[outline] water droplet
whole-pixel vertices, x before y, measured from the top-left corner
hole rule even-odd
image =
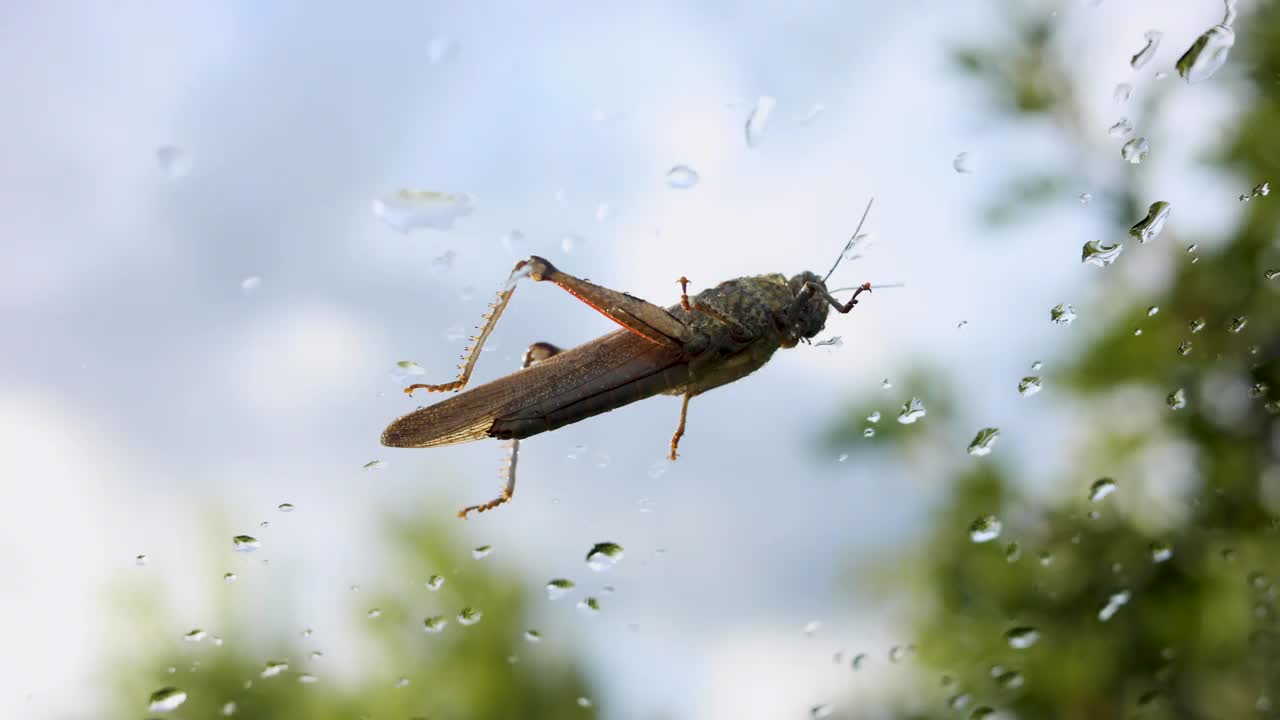
[[[530,629],[524,633],[524,637],[527,642],[534,644],[538,643],[542,641],[542,635],[538,630]]]
[[[1043,367],[1043,362],[1038,360],[1032,363],[1030,367],[1031,371],[1040,371]]]
[[[1239,316],[1231,320],[1228,326],[1229,332],[1238,334],[1246,327],[1248,320],[1246,316]]]
[[[238,535],[233,537],[233,549],[238,552],[251,552],[261,548],[261,543],[257,539],[247,535]]]
[[[1051,566],[1055,558],[1050,551],[1043,551],[1039,553],[1038,558],[1040,564],[1045,567]]]
[[[890,661],[895,664],[907,658],[914,653],[914,645],[901,646],[895,645],[890,648],[888,657]]]
[[[1191,333],[1195,334],[1201,332],[1206,326],[1206,321],[1202,318],[1198,318],[1191,321],[1188,326]]]
[[[1264,182],[1253,187],[1252,194],[1255,197],[1264,197],[1268,196],[1270,191],[1269,182]]]
[[[879,422],[881,418],[881,414],[878,410],[876,411],[872,411],[866,418],[867,421],[874,424]]]
[[[155,154],[157,166],[160,171],[167,179],[174,180],[187,176],[192,168],[192,162],[189,154],[181,147],[174,145],[161,145],[156,150]]]
[[[175,709],[183,704],[187,699],[187,693],[173,686],[166,686],[155,691],[150,695],[148,709],[151,712],[167,712]]]
[[[1076,311],[1072,305],[1064,303],[1053,307],[1050,312],[1051,321],[1056,324],[1069,326],[1074,322],[1077,317]]]
[[[623,548],[615,542],[600,542],[593,546],[586,556],[587,565],[594,571],[601,572],[610,568],[623,558]]]
[[[261,286],[263,281],[261,277],[256,275],[244,277],[239,284],[243,293],[250,294],[256,292]]]
[[[902,424],[913,424],[926,415],[927,411],[922,401],[916,397],[912,397],[908,402],[904,404],[897,418],[898,422]]]
[[[1157,315],[1159,312],[1159,307],[1154,305],[1147,308],[1147,316],[1150,317]]]
[[[459,54],[461,48],[458,42],[446,36],[435,36],[429,42],[427,48],[427,60],[429,65],[438,65],[450,62]]]
[[[1005,557],[1006,561],[1011,563],[1020,560],[1022,553],[1019,543],[1015,542],[1010,542],[1005,550]]]
[[[425,228],[444,230],[452,229],[456,219],[471,214],[475,206],[475,197],[465,193],[458,194],[402,189],[393,194],[373,200],[372,207],[374,214],[388,226],[402,233],[406,233]]]
[[[842,336],[833,336],[833,337],[814,343],[815,347],[833,347],[838,348],[843,346]]]
[[[1177,61],[1175,66],[1180,76],[1188,83],[1200,82],[1208,79],[1225,64],[1235,40],[1234,31],[1225,23],[1206,29]]]
[[[226,572],[223,576],[224,583],[230,584],[235,582],[238,578],[237,574],[233,572]]]
[[[852,670],[859,670],[865,662],[868,654],[859,652],[853,657],[851,663]]]
[[[443,631],[447,625],[449,619],[442,615],[426,617],[423,622],[423,630],[428,633],[437,634]]]
[[[1123,250],[1123,243],[1116,243],[1104,246],[1101,241],[1094,240],[1085,243],[1082,249],[1082,262],[1100,267],[1106,267],[1113,263],[1120,255]]]
[[[1125,103],[1130,99],[1132,92],[1132,85],[1128,83],[1118,83],[1113,92],[1113,99],[1116,103],[1121,104]]]
[[[863,428],[863,434],[862,432],[864,438],[870,438],[875,437],[876,433],[875,429],[871,427]]]
[[[1108,128],[1108,136],[1115,138],[1119,138],[1126,137],[1133,133],[1134,128],[1127,118],[1122,117],[1118,121]]]
[[[1092,193],[1084,192],[1080,194],[1079,193],[1078,198],[1079,202],[1083,205],[1088,204],[1092,199]]]
[[[666,459],[662,459],[653,462],[648,469],[647,474],[650,479],[657,479],[663,476],[667,471],[669,469],[670,461]]]
[[[316,684],[319,680],[318,676],[308,673],[302,673],[297,676],[297,681],[301,684]]]
[[[427,589],[434,592],[439,590],[443,585],[446,579],[442,576],[437,574],[432,574],[424,584]]]
[[[769,117],[776,105],[776,98],[769,96],[761,96],[757,98],[755,106],[749,116],[744,128],[747,147],[753,148],[759,145],[767,128]]]
[[[278,676],[283,672],[288,669],[289,665],[286,661],[275,660],[266,662],[263,669],[260,673],[260,677],[267,678]]]
[[[585,456],[588,448],[582,444],[577,444],[570,449],[566,456],[570,460],[578,460]]]
[[[469,607],[465,607],[458,613],[457,620],[461,625],[470,626],[480,622],[483,616],[482,611]]]
[[[1130,590],[1121,590],[1111,594],[1107,601],[1099,610],[1097,614],[1098,619],[1103,622],[1109,621],[1122,607],[1128,603],[1132,596]]]
[[[882,381],[881,388],[887,390],[893,388],[892,384],[888,378],[886,378]]]
[[[563,597],[575,588],[575,583],[569,579],[563,578],[558,578],[547,582],[546,589],[549,600],[556,600]]]
[[[824,720],[831,717],[834,712],[834,706],[830,704],[821,704],[812,707],[810,710],[810,717],[814,720]]]
[[[981,706],[974,709],[970,714],[968,720],[996,720],[996,711],[990,707],[986,706]]]
[[[456,253],[452,250],[447,250],[440,255],[433,258],[430,263],[430,268],[432,272],[438,274],[447,272],[452,269],[453,264],[456,259]]]
[[[472,557],[475,559],[481,559],[486,557],[492,553],[493,546],[489,545],[483,545],[477,547],[472,550]]]
[[[820,620],[811,620],[804,625],[801,632],[807,636],[811,636],[819,630],[823,626]]]
[[[840,453],[837,458],[837,463],[843,463],[848,460],[850,454],[846,453]]]
[[[985,543],[997,539],[1001,534],[1003,527],[1001,521],[994,515],[987,514],[979,517],[972,522],[968,529],[968,533],[972,541],[976,543]]]
[[[1173,556],[1173,550],[1168,544],[1161,542],[1154,542],[1149,545],[1150,556],[1153,562],[1160,563],[1170,560]]]
[[[1026,397],[1032,396],[1040,392],[1042,388],[1042,379],[1037,376],[1028,376],[1021,379],[1018,385],[1018,391],[1021,396]]]
[[[972,697],[966,693],[960,693],[949,698],[947,703],[949,708],[953,710],[962,710],[970,704]]]
[[[148,555],[144,554],[140,554],[135,557],[135,566],[147,566],[149,563],[149,559]]]
[[[1110,495],[1117,489],[1117,485],[1113,479],[1108,477],[1104,477],[1094,481],[1090,487],[1088,498],[1090,502],[1098,502]]]
[[[1163,230],[1170,213],[1171,207],[1169,203],[1164,201],[1157,201],[1150,205],[1147,216],[1131,227],[1129,231],[1130,235],[1139,239],[1142,244],[1157,239]]]
[[[1150,149],[1148,140],[1144,137],[1138,137],[1129,140],[1122,146],[1121,151],[1122,158],[1130,164],[1139,164],[1144,161],[1148,154]]]
[[[1011,648],[1016,649],[1026,649],[1031,647],[1037,643],[1040,638],[1040,633],[1035,627],[1015,627],[1005,633],[1005,638]]]
[[[1025,682],[1024,676],[1019,672],[1012,670],[1006,670],[994,676],[994,680],[999,687],[1006,690],[1012,690],[1021,688]]]
[[[388,465],[385,461],[376,459],[363,464],[362,469],[370,470],[385,469]]]
[[[592,707],[592,703],[590,699],[586,697],[578,697],[576,701],[577,705],[582,708],[588,708]]]
[[[367,611],[367,617],[370,619],[376,619],[381,616],[382,612],[379,608],[373,608]]]
[[[1189,340],[1185,340],[1180,343],[1177,349],[1177,353],[1181,356],[1185,356],[1189,355],[1193,348],[1192,342]]]
[[[988,455],[992,450],[993,445],[998,438],[1000,433],[999,428],[987,427],[979,430],[967,448],[967,453],[971,456],[979,457]]]
[[[1185,389],[1179,388],[1167,396],[1166,403],[1171,410],[1179,410],[1185,408],[1187,403]]]
[[[221,706],[220,711],[224,717],[229,717],[235,715],[238,705],[233,701],[228,701]]]
[[[1131,57],[1130,64],[1132,69],[1138,70],[1144,67],[1156,53],[1162,38],[1162,32],[1154,30],[1148,30],[1145,34],[1146,45],[1137,53]]]
[[[677,165],[670,169],[666,176],[666,183],[669,187],[677,189],[690,189],[697,185],[700,179],[699,174],[693,169],[685,165]]]
[[[288,503],[282,503],[277,506],[277,511],[285,513],[291,512],[295,509],[295,505]]]
[[[968,152],[960,152],[954,157],[952,165],[956,173],[963,174],[971,174],[973,171]]]
[[[196,628],[189,631],[183,635],[183,640],[187,642],[199,642],[205,639],[207,635],[206,631],[200,628]]]
[[[600,606],[598,600],[593,597],[586,597],[577,604],[578,609],[589,615],[594,615],[600,611]]]
[[[611,216],[611,207],[606,203],[599,203],[595,209],[594,218],[599,224],[604,222]]]

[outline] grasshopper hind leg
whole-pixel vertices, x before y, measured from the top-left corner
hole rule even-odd
[[[692,393],[686,392],[683,396],[680,416],[677,428],[670,442],[670,452],[669,459],[674,462],[678,456],[677,451],[679,443],[685,431],[689,402],[693,395]]]
[[[459,511],[458,516],[464,519],[472,512],[482,513],[495,508],[507,502],[513,497],[520,446],[520,439],[513,439],[506,442],[508,455],[500,473],[504,484],[499,496],[485,503],[469,506]],[[529,346],[524,355],[522,368],[526,368],[562,352],[560,348],[549,343],[539,342]]]

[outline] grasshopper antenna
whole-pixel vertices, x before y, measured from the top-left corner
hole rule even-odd
[[[823,278],[823,284],[832,275],[844,257],[844,254],[850,249],[857,238],[868,216],[874,202],[874,195],[869,200],[860,220],[852,236],[841,251],[832,267]]]

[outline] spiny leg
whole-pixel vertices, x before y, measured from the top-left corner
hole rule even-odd
[[[685,432],[687,413],[692,393],[686,392],[683,396],[679,422],[670,444],[670,460],[674,461],[678,458],[677,451],[679,442]]]
[[[688,312],[700,312],[720,322],[730,328],[731,337],[741,342],[746,342],[752,339],[753,334],[728,314],[706,301],[695,299],[691,302],[687,292],[687,286],[690,281],[683,276],[677,281],[681,286],[681,307]]]
[[[513,439],[507,442],[508,456],[501,473],[504,483],[501,493],[498,497],[482,504],[469,506],[459,511],[458,516],[465,519],[471,511],[482,513],[495,508],[507,502],[513,497],[520,444],[520,439]],[[562,352],[560,348],[549,343],[539,342],[529,346],[523,358],[522,368],[526,368]]]

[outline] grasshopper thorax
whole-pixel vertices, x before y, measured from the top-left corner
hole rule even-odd
[[[811,283],[825,290],[826,286],[822,278],[815,273],[806,271],[794,276],[787,282],[794,299],[788,315],[788,324],[795,337],[809,339],[814,337],[824,329],[829,310],[829,305],[826,299],[806,288],[806,285]]]

